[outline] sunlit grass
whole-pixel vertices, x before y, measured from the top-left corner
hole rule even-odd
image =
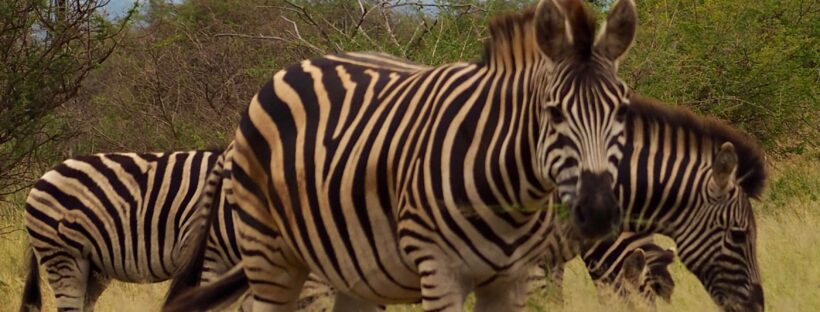
[[[771,311],[820,311],[820,218],[820,188],[820,161],[815,157],[807,157],[798,161],[790,160],[776,164],[772,179],[776,185],[773,189],[786,194],[767,194],[762,200],[754,202],[759,230],[758,239],[759,246],[758,253],[763,279],[767,309]],[[4,233],[0,238],[0,311],[17,311],[24,279],[24,261],[26,238],[22,230],[21,208],[6,205],[0,209],[0,233]],[[565,280],[563,305],[547,300],[544,293],[530,298],[529,310],[570,311],[632,311],[630,307],[617,301],[599,297],[580,261],[576,260],[568,264]],[[97,311],[154,311],[159,310],[167,283],[148,285],[127,284],[114,282],[102,296],[97,307]],[[671,269],[677,283],[671,304],[658,302],[658,311],[717,311],[716,307],[696,278],[677,261]],[[49,288],[43,286],[45,311],[54,311],[54,300]],[[391,306],[388,311],[421,311],[418,305],[406,306]],[[660,238],[661,245],[670,245],[672,241]],[[470,299],[468,307],[473,306]]]

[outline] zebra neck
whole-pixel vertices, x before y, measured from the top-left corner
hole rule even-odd
[[[625,212],[628,230],[639,232],[657,232],[674,238],[694,218],[698,218],[702,212],[702,196],[709,178],[705,175],[709,172],[716,145],[712,138],[691,131],[683,127],[667,124],[658,119],[646,119],[634,116],[628,120],[628,135],[618,181],[619,187],[623,193],[622,202]]]

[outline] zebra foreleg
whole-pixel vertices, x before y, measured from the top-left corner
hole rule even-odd
[[[459,312],[463,311],[463,305],[469,291],[453,266],[449,265],[447,261],[439,260],[435,257],[422,257],[417,259],[421,285],[422,307],[424,311],[455,311]]]

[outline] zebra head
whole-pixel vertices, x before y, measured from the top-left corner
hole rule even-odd
[[[742,179],[735,178],[739,162],[733,143],[722,143],[713,160],[711,168],[705,177],[706,181],[701,197],[704,212],[711,215],[701,229],[697,229],[697,236],[689,240],[687,244],[681,246],[680,257],[684,264],[698,277],[717,304],[725,311],[764,311],[764,299],[756,256],[756,228],[749,194],[744,189]]]
[[[642,294],[652,302],[656,296],[664,300],[665,302],[670,303],[674,289],[675,283],[669,271],[668,266],[673,263],[676,256],[675,250],[671,247],[670,249],[651,251],[647,257],[647,276],[643,281],[640,288]]]
[[[538,147],[538,152],[544,176],[557,185],[561,201],[570,208],[574,227],[583,239],[596,239],[619,232],[622,217],[620,206],[613,189],[625,139],[624,132],[624,120],[629,99],[627,87],[617,76],[618,61],[623,57],[633,41],[636,29],[637,13],[633,0],[620,0],[612,7],[602,31],[596,38],[594,18],[580,1],[565,1],[564,5],[558,5],[557,0],[542,0],[536,8],[534,20],[536,40],[546,59],[544,82],[536,90],[540,92],[541,134]]]

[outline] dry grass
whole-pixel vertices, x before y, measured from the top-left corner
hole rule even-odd
[[[820,311],[820,264],[820,213],[820,163],[816,154],[795,160],[782,161],[775,164],[770,190],[764,199],[754,203],[758,211],[759,239],[759,259],[763,276],[767,309],[775,311]],[[0,311],[16,311],[24,278],[23,261],[25,242],[19,208],[7,207],[0,210],[0,233],[17,230],[0,236]],[[571,311],[630,311],[630,307],[612,300],[599,298],[580,262],[576,260],[568,266],[564,292],[565,303],[561,306],[538,295],[530,299],[530,310]],[[136,285],[113,283],[103,295],[98,306],[98,311],[156,311],[160,306],[166,284],[146,285]],[[717,309],[695,277],[678,262],[671,267],[677,284],[671,304],[658,303],[658,311],[713,311]],[[53,310],[54,299],[48,287],[44,287],[46,311]],[[392,306],[389,311],[421,311],[418,306]],[[667,239],[660,243],[671,244]]]

